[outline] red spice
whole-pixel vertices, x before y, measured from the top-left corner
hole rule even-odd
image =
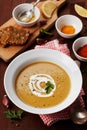
[[[87,58],[87,44],[78,49],[77,53],[81,56]]]

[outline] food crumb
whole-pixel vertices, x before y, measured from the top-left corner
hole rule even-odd
[[[15,124],[17,128],[18,127],[21,125],[18,123]]]

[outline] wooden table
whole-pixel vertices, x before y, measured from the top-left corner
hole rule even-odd
[[[4,76],[5,71],[9,63],[5,63],[1,58],[0,61],[0,130],[63,130],[67,129],[68,130],[72,129],[77,130],[86,130],[87,128],[87,123],[83,125],[78,125],[74,124],[71,120],[61,121],[60,121],[56,123],[50,127],[48,127],[45,125],[44,124],[38,115],[32,114],[25,112],[24,111],[24,116],[22,120],[20,121],[15,120],[11,120],[7,119],[5,115],[4,116],[4,111],[7,110],[2,104],[2,99],[4,94],[5,94],[3,82]],[[58,15],[59,16],[63,15],[64,14],[73,14],[78,16],[82,21],[84,25],[82,32],[75,38],[70,40],[71,39],[67,39],[67,40],[60,37],[57,33],[54,26],[52,27],[51,31],[55,34],[54,37],[50,38],[52,39],[56,38],[59,39],[60,43],[67,43],[69,48],[70,48],[71,56],[74,59],[76,59],[72,51],[72,44],[74,40],[78,37],[83,36],[87,36],[87,19],[83,18],[82,18],[75,13],[73,6],[76,3],[80,3],[78,4],[84,5],[85,8],[87,8],[87,2],[84,0],[66,0],[66,4],[59,10]],[[12,14],[11,13],[14,7],[19,4],[25,2],[30,2],[33,0],[0,0],[0,25],[1,25],[5,22],[10,19]],[[87,73],[83,73],[83,87],[85,91],[86,93],[87,91],[87,80],[86,82],[87,77]],[[87,63],[81,62],[81,69],[85,69],[87,67]],[[13,103],[12,105],[12,109],[18,109]],[[30,49],[29,47],[28,49]],[[35,43],[34,44],[35,46]]]

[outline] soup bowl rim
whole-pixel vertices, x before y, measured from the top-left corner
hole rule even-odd
[[[8,66],[5,73],[4,78],[4,87],[7,94],[9,98],[15,105],[21,109],[25,110],[24,111],[36,114],[49,114],[53,113],[58,112],[66,108],[72,104],[75,101],[79,94],[81,90],[82,86],[82,76],[79,68],[75,62],[75,61],[65,54],[61,52],[55,50],[47,49],[33,49],[28,51],[27,51],[21,54],[14,59],[13,60]],[[46,108],[36,108],[32,106],[30,106],[22,102],[18,97],[15,91],[14,84],[15,84],[15,80],[19,72],[26,66],[32,63],[38,62],[43,61],[55,63],[62,67],[67,73],[70,77],[71,83],[71,88],[69,93],[65,100],[61,103],[55,106]]]

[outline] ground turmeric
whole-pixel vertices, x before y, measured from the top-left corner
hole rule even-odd
[[[65,33],[66,34],[74,34],[75,32],[75,28],[73,26],[69,25],[66,25],[62,27],[61,32]]]

